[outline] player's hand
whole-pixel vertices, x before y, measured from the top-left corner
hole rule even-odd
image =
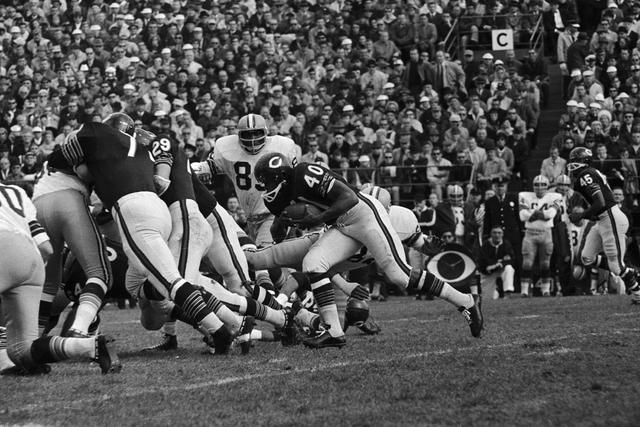
[[[503,258],[503,261],[507,262],[511,261],[511,257],[509,255],[505,255]]]
[[[571,212],[573,213],[569,214],[569,218],[572,223],[578,223],[583,217],[584,216],[580,213],[576,212]]]
[[[531,215],[528,221],[531,222],[535,221],[539,219],[544,219],[544,215],[540,211],[536,210]]]

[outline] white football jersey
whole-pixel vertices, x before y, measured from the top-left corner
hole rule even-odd
[[[583,224],[579,226],[572,223],[568,223],[569,243],[570,241],[572,259],[576,260],[580,259],[580,247],[586,231],[590,221],[583,221]]]
[[[524,223],[526,229],[543,229],[552,228],[555,215],[560,211],[560,206],[562,202],[562,195],[558,193],[548,191],[539,199],[534,192],[519,192],[520,218]],[[533,221],[527,221],[534,210],[541,210],[545,215],[546,220],[541,219]]]
[[[36,209],[31,201],[23,189],[17,186],[9,186],[0,184],[0,230],[13,232],[25,235],[31,238],[30,222],[36,221]]]
[[[85,198],[89,198],[89,192],[87,184],[75,175],[71,175],[60,172],[47,173],[46,163],[44,173],[42,176],[37,182],[34,188],[33,196],[33,200],[37,199],[38,197],[58,191],[69,189],[78,191],[83,194]]]
[[[400,240],[404,243],[413,239],[416,234],[421,233],[421,230],[414,212],[402,206],[392,205],[389,210],[389,214],[392,226],[400,238]]]
[[[249,153],[242,147],[237,134],[219,138],[214,145],[212,165],[216,172],[226,174],[233,182],[240,205],[244,210],[248,217],[269,213],[262,199],[263,188],[256,180],[254,176],[255,165],[260,158],[266,154],[276,152],[284,155],[294,166],[301,159],[301,148],[290,138],[276,135],[267,137],[264,147],[256,154]]]
[[[455,227],[454,236],[460,239],[464,236],[465,231],[464,214],[464,208],[456,206],[452,206],[452,209],[455,222]]]

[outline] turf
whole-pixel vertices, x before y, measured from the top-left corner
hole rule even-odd
[[[630,305],[625,296],[485,301],[486,332],[481,340],[472,338],[462,317],[447,303],[399,298],[372,304],[372,311],[384,330],[382,334],[371,338],[349,330],[347,348],[312,351],[302,347],[284,348],[275,343],[256,343],[249,356],[216,357],[202,354],[204,347],[195,332],[181,324],[179,351],[151,356],[138,351],[159,339],[157,334],[143,331],[136,321],[137,311],[108,308],[104,313],[103,331],[116,336],[124,367],[122,374],[101,376],[98,367],[77,361],[55,365],[50,375],[38,377],[0,377],[0,424],[31,423],[50,425],[306,425],[606,425],[610,426],[639,425],[640,367],[638,361],[640,307]]]

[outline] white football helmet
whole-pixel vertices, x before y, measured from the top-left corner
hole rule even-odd
[[[367,194],[372,196],[382,203],[382,204],[388,212],[391,205],[391,196],[388,190],[380,187],[369,184],[365,184],[360,191],[362,193]]]
[[[266,121],[262,116],[255,114],[249,114],[240,118],[237,125],[237,130],[240,143],[243,148],[248,152],[252,154],[257,154],[265,145],[268,132]]]
[[[461,186],[457,185],[449,185],[447,188],[447,195],[449,202],[452,206],[461,207],[464,202],[464,192]]]
[[[555,182],[556,184],[556,192],[565,195],[567,194],[570,188],[571,184],[571,180],[568,175],[563,174],[556,178]]]
[[[542,175],[539,175],[534,178],[533,183],[534,193],[535,191],[536,196],[540,198],[541,197],[545,194],[548,189],[549,185],[549,181],[548,178]]]

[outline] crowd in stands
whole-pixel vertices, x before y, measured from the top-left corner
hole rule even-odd
[[[606,177],[622,188],[636,207],[640,196],[636,160],[640,155],[640,130],[637,107],[640,103],[640,51],[636,47],[640,30],[640,2],[633,0],[588,1],[584,0],[411,0],[407,1],[337,0],[291,1],[161,0],[11,0],[0,3],[0,182],[29,186],[37,179],[47,155],[85,121],[101,120],[119,110],[132,116],[138,126],[173,135],[195,162],[206,158],[218,137],[234,133],[238,117],[251,112],[261,114],[269,123],[269,132],[290,137],[301,146],[304,161],[325,163],[357,187],[373,182],[390,190],[394,203],[418,209],[443,202],[448,186],[460,184],[468,201],[478,204],[512,180],[528,188],[527,158],[536,146],[540,113],[551,97],[547,63],[558,61],[563,74],[563,95],[568,105],[541,171],[553,183],[565,170],[568,151],[581,144],[592,148]],[[538,23],[544,28],[544,52],[535,48],[495,55],[487,50],[491,29],[513,28],[517,43],[527,45]],[[451,31],[460,33],[459,49],[451,52],[444,43]],[[244,214],[233,197],[228,203],[233,215],[242,223]],[[488,237],[493,224],[489,224],[483,237]]]

